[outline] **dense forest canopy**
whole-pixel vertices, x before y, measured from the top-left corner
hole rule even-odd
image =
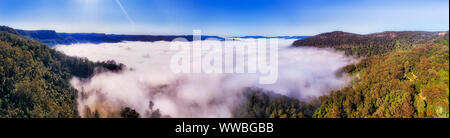
[[[52,49],[46,45],[34,40],[21,36],[12,28],[1,26],[0,31],[0,117],[20,118],[24,117],[28,118],[55,117],[79,117],[76,105],[76,95],[77,91],[70,85],[69,81],[74,76],[82,78],[88,78],[92,76],[95,71],[113,71],[122,69],[125,65],[117,64],[113,61],[97,63],[91,62],[84,58],[69,57]]]
[[[342,69],[353,76],[353,81],[351,85],[343,89],[333,92],[328,96],[320,97],[326,100],[316,111],[313,117],[326,118],[345,117],[356,118],[366,118],[370,117],[381,118],[399,118],[422,117],[430,117],[449,118],[449,68],[449,37],[448,33],[432,34],[433,39],[426,37],[429,40],[416,45],[411,49],[404,47],[400,49],[366,58],[355,65],[350,65]]]
[[[317,109],[321,102],[316,99],[311,100],[313,101],[307,102],[299,101],[298,99],[286,96],[281,95],[276,93],[257,88],[248,88],[244,93],[245,99],[248,99],[241,106],[236,109],[234,113],[233,112],[234,117],[243,118],[311,118],[314,113],[315,109]]]

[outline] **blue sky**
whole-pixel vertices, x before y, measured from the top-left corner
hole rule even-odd
[[[227,36],[260,35],[274,36],[279,35],[313,35],[324,32],[328,32],[337,30],[365,34],[374,32],[408,30],[439,31],[449,31],[449,0],[317,0],[193,0],[57,0],[0,0],[0,24],[21,29],[51,29],[60,32],[88,32],[130,34],[191,34],[193,29],[201,29],[203,34]],[[121,4],[124,10],[120,8]]]

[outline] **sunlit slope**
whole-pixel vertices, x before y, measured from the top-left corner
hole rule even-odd
[[[333,32],[325,33],[303,39],[298,40],[293,43],[294,46],[311,46],[325,48],[333,48],[337,50],[345,51],[346,54],[360,57],[366,57],[383,54],[391,51],[400,50],[404,50],[413,48],[420,44],[423,44],[429,41],[438,37],[444,32],[434,32],[412,31],[402,31],[398,32],[390,31],[386,32],[363,35],[344,32],[338,31]]]
[[[350,73],[354,77],[353,85],[331,93],[331,95],[322,97],[327,99],[315,112],[314,117],[324,118],[345,117],[363,118],[370,117],[396,118],[403,117],[449,117],[449,47],[448,42],[449,38],[448,33],[441,33],[435,38],[408,50],[397,50],[388,53],[370,57],[355,65],[348,66],[343,70]]]

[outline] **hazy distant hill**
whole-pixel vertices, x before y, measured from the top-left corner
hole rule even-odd
[[[37,31],[19,30],[18,28],[17,32],[21,35],[31,38],[35,39],[48,45],[53,46],[59,44],[64,44],[64,45],[76,43],[113,43],[125,41],[142,41],[146,42],[163,41],[171,41],[177,38],[184,38],[189,41],[192,41],[193,39],[192,35],[118,35],[114,34],[92,33],[58,33],[52,30],[35,30]],[[224,38],[216,36],[202,36],[201,40],[210,39],[224,40]]]
[[[419,44],[422,44],[432,39],[437,37],[444,32],[434,32],[412,31],[404,31],[396,32],[390,31],[386,32],[363,35],[344,32],[338,31],[333,32],[325,33],[303,39],[298,40],[293,43],[294,46],[304,46],[327,47],[333,48],[339,50],[345,51],[347,55],[363,56],[367,57],[369,56],[382,54],[393,50],[410,49],[414,47]]]
[[[123,41],[143,41],[147,42],[160,41],[171,41],[177,38],[184,38],[188,41],[193,41],[193,36],[191,35],[118,35],[112,34],[107,36],[109,37]],[[216,36],[201,36],[201,40],[211,39],[220,40],[224,40],[224,38]]]

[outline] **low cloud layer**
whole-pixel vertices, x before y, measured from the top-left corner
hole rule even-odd
[[[102,113],[102,117],[117,117],[108,113],[116,112],[124,107],[131,107],[140,113],[142,117],[151,117],[151,112],[158,108],[163,117],[232,117],[232,110],[243,100],[242,91],[249,87],[257,87],[280,94],[294,97],[302,100],[306,100],[326,94],[332,90],[341,88],[347,84],[348,79],[345,75],[340,77],[336,75],[339,69],[349,64],[356,62],[356,59],[346,56],[342,53],[329,49],[320,49],[308,47],[293,48],[289,45],[295,40],[288,40],[280,39],[278,50],[278,81],[273,84],[258,84],[258,74],[238,74],[234,73],[212,74],[175,74],[170,69],[170,59],[177,51],[169,50],[170,42],[161,41],[157,42],[130,42],[95,44],[78,44],[63,46],[56,46],[55,49],[71,56],[86,57],[93,61],[115,60],[126,65],[127,69],[118,73],[107,72],[97,74],[89,80],[82,80],[74,77],[71,82],[74,87],[80,91],[78,102],[78,108],[81,113],[86,107],[97,110]],[[191,42],[176,42],[181,45],[192,46]],[[203,44],[218,43],[217,41],[202,41]],[[240,40],[243,42],[252,40]]]

